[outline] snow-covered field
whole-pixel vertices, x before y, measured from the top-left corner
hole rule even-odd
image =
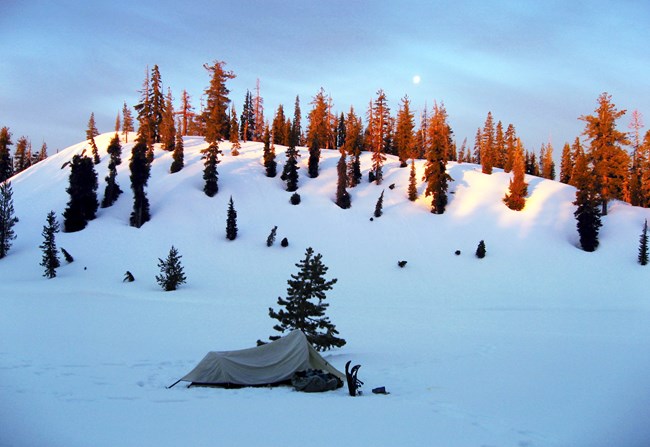
[[[601,230],[601,247],[593,254],[577,249],[572,186],[528,176],[530,195],[524,212],[513,212],[500,202],[508,186],[509,174],[482,175],[477,165],[450,163],[450,202],[445,215],[433,215],[423,195],[415,204],[406,199],[409,172],[389,156],[383,186],[363,183],[351,191],[352,209],[342,211],[334,203],[338,151],[323,151],[319,178],[306,178],[306,152],[300,160],[300,205],[292,206],[281,179],[264,177],[261,143],[245,143],[239,157],[231,157],[228,143],[223,143],[218,195],[209,199],[202,191],[201,138],[185,138],[186,169],[170,175],[171,154],[157,150],[148,189],[153,219],[138,230],[127,225],[132,205],[128,166],[131,143],[124,145],[118,181],[125,193],[82,232],[57,235],[57,244],[75,256],[75,263],[63,264],[54,280],[42,278],[40,242],[47,211],[64,212],[69,171],[60,167],[88,144],[74,145],[12,179],[18,236],[7,258],[0,260],[0,446],[9,446],[349,446],[493,446],[640,447],[650,443],[650,298],[647,291],[650,268],[636,264],[639,234],[650,211],[614,202]],[[362,397],[349,397],[345,388],[324,394],[303,394],[286,387],[242,389],[164,388],[189,371],[207,351],[246,348],[275,333],[268,314],[309,245],[320,254],[337,284],[328,295],[330,318],[348,344],[324,356],[342,371],[347,360],[362,364],[358,377],[365,382]],[[158,258],[165,258],[172,244],[179,250],[189,283],[174,292],[163,292],[155,281]],[[231,195],[238,213],[239,238],[231,242],[225,239],[226,210]],[[108,162],[105,150],[112,134],[96,138],[103,157],[98,169],[101,199]],[[370,222],[377,198],[385,187],[384,216]],[[272,226],[278,225],[278,240],[271,249],[264,244]],[[481,261],[473,255],[479,240],[485,240],[488,255]],[[385,385],[390,395],[373,395],[370,389]],[[126,269],[135,274],[135,283],[121,282]],[[284,148],[277,147],[278,163],[284,164]],[[366,175],[371,160],[365,153],[362,167]],[[278,245],[283,236],[290,240],[287,249]],[[398,260],[409,261],[404,270],[397,267]],[[418,162],[418,178],[423,174],[423,161]]]

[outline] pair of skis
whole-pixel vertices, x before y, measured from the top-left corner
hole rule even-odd
[[[357,378],[358,371],[361,365],[356,365],[351,368],[350,369],[351,361],[348,361],[345,366],[346,379],[350,396],[355,396],[363,394],[359,389],[363,383],[362,381]]]

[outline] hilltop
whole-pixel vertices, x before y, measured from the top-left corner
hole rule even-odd
[[[171,154],[157,148],[147,189],[153,219],[138,230],[127,225],[132,205],[128,165],[132,143],[124,144],[117,180],[124,193],[81,232],[57,234],[57,244],[75,256],[75,263],[63,264],[54,280],[43,279],[40,257],[41,230],[50,209],[61,215],[66,206],[69,169],[63,165],[89,145],[83,141],[52,156],[12,178],[18,236],[8,256],[0,262],[1,341],[0,445],[243,445],[281,445],[327,444],[475,446],[479,445],[560,446],[635,445],[648,438],[641,410],[648,404],[650,327],[646,282],[649,270],[636,264],[639,234],[650,211],[613,201],[601,231],[600,246],[594,254],[580,251],[573,212],[574,187],[528,175],[529,195],[523,212],[510,211],[502,202],[511,175],[498,170],[488,177],[476,164],[449,162],[449,204],[444,215],[431,215],[421,182],[417,202],[407,200],[408,169],[400,168],[398,159],[388,155],[382,186],[367,183],[370,154],[362,154],[363,183],[350,191],[353,206],[345,211],[335,205],[337,150],[322,150],[319,178],[306,178],[307,151],[301,147],[299,205],[291,205],[281,179],[264,177],[261,142],[243,143],[238,157],[231,156],[229,143],[220,143],[219,193],[211,199],[202,192],[202,137],[185,137],[185,169],[170,175]],[[359,377],[367,383],[365,396],[348,398],[343,390],[320,395],[305,395],[286,389],[164,389],[193,366],[207,351],[246,348],[274,333],[268,311],[286,291],[286,282],[307,247],[313,247],[338,281],[328,296],[330,317],[348,344],[325,355],[340,370],[349,358],[362,365]],[[189,281],[175,292],[163,292],[155,282],[158,258],[164,258],[172,244],[178,249]],[[112,133],[96,137],[102,160],[97,167],[100,201],[108,165],[106,149]],[[238,214],[239,237],[233,242],[225,239],[226,211],[231,196]],[[277,224],[279,240],[286,236],[290,247],[266,246],[266,237]],[[369,220],[382,189],[385,195],[383,217]],[[485,240],[488,256],[480,261],[473,255],[479,241]],[[375,397],[368,390],[383,384],[392,394]],[[135,274],[135,283],[121,283],[126,269]],[[278,163],[284,164],[284,147],[276,146]],[[424,160],[417,160],[418,180],[423,175]],[[403,270],[396,265],[399,260],[409,261]]]

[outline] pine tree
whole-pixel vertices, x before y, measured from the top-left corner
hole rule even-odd
[[[286,124],[286,118],[284,114],[283,104],[280,104],[277,109],[272,123],[272,127],[273,143],[281,145],[288,145],[288,133],[289,129],[287,129]]]
[[[227,213],[226,230],[226,238],[231,241],[236,239],[238,230],[237,227],[237,213],[235,209],[233,200],[231,195],[229,202]]]
[[[569,184],[571,176],[573,165],[573,155],[568,141],[563,147],[561,158],[560,171],[559,181],[565,184]]]
[[[254,132],[255,126],[255,120],[253,100],[250,91],[247,90],[240,120],[240,138],[245,142],[252,140]]]
[[[165,98],[164,107],[161,124],[160,125],[160,140],[162,144],[162,149],[170,152],[174,150],[175,146],[177,129],[176,128],[174,115],[173,100],[171,89],[169,89],[166,97]]]
[[[261,141],[263,137],[264,130],[265,124],[263,103],[264,103],[263,99],[260,93],[260,82],[259,77],[256,81],[255,97],[253,99],[253,112],[254,118],[253,141]]]
[[[266,243],[267,247],[271,247],[274,243],[276,238],[277,226],[274,226],[271,231],[268,237],[267,238]]]
[[[514,160],[514,155],[517,149],[516,145],[517,141],[516,131],[513,124],[509,124],[504,135],[506,156],[505,162],[503,167],[505,172],[507,173],[511,172]]]
[[[553,160],[553,148],[550,142],[546,145],[542,144],[542,148],[540,154],[541,171],[540,173],[542,178],[553,180],[555,179],[555,164]]]
[[[146,157],[147,149],[145,137],[139,135],[137,142],[132,149],[130,165],[129,164],[131,175],[130,174],[131,187],[134,197],[133,209],[130,218],[130,225],[134,227],[139,228],[151,218],[150,214],[149,203],[145,189],[149,180],[151,167]]]
[[[44,142],[43,141],[41,148],[41,149],[38,155],[38,160],[39,162],[45,160],[48,156],[47,148],[47,144]]]
[[[219,158],[218,158],[221,153],[217,142],[213,142],[208,147],[208,148],[201,151],[203,155],[202,158],[204,162],[203,179],[205,182],[203,190],[208,197],[214,197],[218,192],[218,173],[217,166],[220,162]]]
[[[646,219],[643,224],[643,230],[639,239],[639,254],[638,258],[639,264],[644,265],[648,265],[648,219]]]
[[[94,164],[100,164],[100,159],[97,146],[94,138],[99,135],[95,122],[94,113],[91,113],[88,123],[88,127],[86,131],[86,138],[91,146],[92,150]]]
[[[153,114],[151,102],[151,90],[149,68],[145,69],[145,79],[142,86],[142,90],[140,90],[140,103],[134,106],[134,107],[138,114],[137,116],[138,124],[138,136],[147,147],[152,147],[155,141],[154,136],[155,133],[153,119]]]
[[[347,138],[346,121],[345,115],[342,111],[338,120],[337,125],[336,140],[337,138],[336,144],[336,148],[340,149],[344,147]]]
[[[411,159],[411,165],[409,178],[408,195],[408,199],[411,201],[416,201],[418,196],[417,186],[416,179],[416,172],[415,163],[414,159]]]
[[[381,217],[383,213],[383,205],[384,191],[386,190],[382,190],[382,192],[379,197],[376,203],[374,213],[374,217],[377,218]]]
[[[485,257],[486,253],[486,248],[485,244],[483,240],[482,239],[479,243],[475,254],[477,258],[482,259]]]
[[[414,116],[410,109],[410,100],[407,95],[403,99],[397,114],[397,121],[394,142],[400,162],[400,167],[406,167],[408,158],[414,158],[414,149],[415,141],[414,130],[415,126],[414,121]]]
[[[173,153],[172,155],[173,161],[170,167],[170,173],[175,173],[180,171],[184,166],[184,148],[183,137],[181,132],[176,132],[176,140]]]
[[[158,266],[160,269],[160,274],[155,276],[159,285],[166,291],[172,291],[177,290],[178,286],[186,283],[186,278],[183,267],[180,261],[182,257],[178,252],[178,250],[172,245],[168,255],[165,260],[159,258]]]
[[[220,140],[224,140],[230,136],[229,130],[230,122],[228,110],[230,101],[228,95],[230,92],[226,85],[227,81],[235,78],[235,74],[231,71],[225,71],[225,62],[221,61],[214,61],[211,65],[205,64],[204,67],[211,75],[210,85],[205,89],[206,101],[206,106],[201,117],[205,127],[205,140],[211,144],[218,143]]]
[[[286,191],[293,192],[298,189],[299,174],[298,171],[297,159],[300,155],[294,144],[290,144],[286,151],[286,160],[281,177],[286,183]],[[293,143],[293,137],[289,143]]]
[[[75,232],[84,229],[89,221],[94,219],[99,205],[96,192],[98,187],[97,173],[95,172],[93,162],[89,157],[78,155],[73,156],[70,166],[71,168],[69,179],[69,186],[66,190],[70,197],[67,207],[63,214],[64,218],[64,232]]]
[[[347,171],[348,179],[348,187],[352,188],[358,185],[362,177],[360,166],[360,153],[363,148],[362,131],[362,126],[361,119],[357,117],[352,106],[346,116],[345,120],[346,138],[342,149],[350,158]]]
[[[425,196],[432,196],[432,201],[431,212],[435,214],[443,214],[448,202],[447,194],[448,186],[448,182],[453,179],[446,173],[447,156],[451,143],[451,130],[447,122],[447,115],[444,105],[440,105],[435,104],[433,113],[428,128],[428,134],[426,142],[426,160],[424,179],[427,183],[427,187],[425,191]]]
[[[128,137],[129,133],[134,131],[134,120],[130,109],[124,101],[122,112],[122,133],[125,143],[128,143]]]
[[[494,150],[494,167],[500,168],[504,168],[507,160],[507,150],[504,132],[503,129],[503,125],[501,121],[498,121],[496,127],[495,131]]]
[[[296,96],[294,107],[294,118],[291,124],[292,124],[290,133],[289,137],[289,146],[295,146],[294,147],[300,146],[301,142],[301,132],[302,134],[301,125],[301,112],[299,96]]]
[[[50,279],[56,277],[56,270],[60,265],[60,261],[58,257],[58,251],[56,245],[55,236],[59,231],[60,227],[54,211],[50,211],[47,216],[46,220],[46,224],[43,228],[42,235],[44,239],[43,243],[39,246],[43,251],[42,262],[39,264],[46,269],[42,275]]]
[[[191,98],[187,91],[183,90],[181,97],[181,105],[180,110],[175,114],[179,115],[180,122],[177,130],[182,136],[186,136],[190,135],[190,130],[193,124],[195,116],[191,102]]]
[[[152,132],[152,143],[160,143],[162,135],[161,130],[166,110],[165,109],[165,100],[161,76],[158,65],[154,65],[151,72],[150,99],[149,97],[150,111],[150,121]]]
[[[480,145],[480,162],[482,166],[482,172],[489,175],[491,174],[495,163],[495,132],[493,118],[491,113],[489,111],[481,134]]]
[[[9,146],[13,145],[13,142],[11,140],[11,134],[8,127],[3,127],[0,130],[0,182],[3,182],[10,178],[13,174],[13,167],[11,161],[10,150]]]
[[[523,157],[523,149],[519,140],[518,143],[518,149],[514,152],[513,166],[512,170],[513,176],[509,184],[509,191],[505,196],[503,200],[506,205],[512,210],[519,211],[525,207],[526,197],[528,193],[527,189],[528,185],[525,181],[525,167]]]
[[[230,119],[230,129],[229,140],[231,144],[231,155],[235,156],[239,156],[239,149],[241,149],[241,145],[239,141],[239,126],[236,113],[234,103],[231,108]]]
[[[598,99],[598,107],[593,115],[581,116],[579,120],[586,121],[584,133],[590,143],[589,157],[593,167],[594,185],[599,196],[602,208],[601,215],[607,215],[607,204],[610,199],[624,199],[629,162],[629,157],[627,153],[621,146],[629,144],[626,133],[616,129],[616,120],[626,114],[625,110],[618,111],[611,101],[611,96],[603,92]]]
[[[116,118],[114,130],[115,130],[115,133],[119,133],[121,126],[121,121],[120,114],[118,111]]]
[[[640,241],[638,255],[638,260],[639,264],[644,265],[648,264],[649,255],[648,250],[649,252],[648,243],[648,231],[647,218],[644,222],[643,230],[640,237]]]
[[[107,149],[110,159],[108,167],[109,172],[106,178],[105,176],[106,185],[104,193],[104,197],[100,206],[103,208],[109,207],[115,203],[121,193],[123,192],[117,183],[116,179],[117,175],[117,166],[121,164],[121,155],[122,147],[121,147],[118,133],[116,132]]]
[[[282,333],[297,329],[302,331],[313,346],[320,351],[329,349],[333,347],[343,347],[347,341],[336,336],[339,334],[334,325],[325,314],[329,304],[325,302],[326,292],[332,289],[338,279],[326,280],[325,275],[328,269],[323,263],[321,254],[315,254],[310,246],[306,251],[304,259],[295,265],[299,270],[297,274],[292,274],[288,281],[287,298],[278,297],[277,303],[280,309],[276,311],[269,307],[269,316],[273,319],[278,320],[278,324],[274,325],[275,330]],[[270,340],[277,340],[281,336],[269,336]]]
[[[632,146],[632,163],[630,168],[629,191],[630,204],[637,206],[647,206],[643,191],[643,176],[648,164],[646,152],[642,143],[640,131],[643,126],[642,119],[642,115],[635,109],[632,113],[632,118],[629,126],[632,130],[630,137]]]
[[[265,167],[265,172],[267,177],[274,178],[277,174],[277,163],[275,160],[276,157],[275,150],[272,144],[271,137],[269,130],[267,125],[266,129],[263,140],[264,140],[263,157],[263,163]]]
[[[16,144],[16,149],[14,155],[14,162],[13,173],[17,174],[21,172],[28,167],[28,158],[27,154],[29,142],[25,136],[21,136],[18,140]]]
[[[598,237],[599,230],[602,224],[601,222],[600,199],[595,187],[593,175],[587,161],[586,155],[580,152],[576,155],[576,159],[573,174],[573,179],[576,189],[576,199],[574,203],[577,207],[574,215],[577,221],[577,229],[579,234],[580,244],[583,250],[588,252],[592,252],[596,250],[599,244]]]
[[[342,151],[340,158],[337,165],[337,186],[336,199],[335,203],[342,209],[347,209],[351,207],[351,199],[349,194],[346,189],[347,185],[347,174],[346,169],[347,165],[345,152]]]
[[[368,141],[372,155],[372,166],[371,171],[374,175],[374,179],[377,185],[381,184],[383,177],[383,164],[386,159],[386,145],[390,130],[391,123],[390,114],[390,110],[387,104],[387,99],[384,91],[380,89],[377,93],[377,97],[374,102],[371,102],[368,113]]]
[[[308,116],[309,123],[307,130],[307,145],[309,148],[308,171],[308,177],[313,178],[318,177],[319,171],[320,147],[327,147],[328,134],[329,132],[328,127],[328,101],[322,88],[321,88],[314,98],[311,103],[313,107]]]
[[[15,224],[20,220],[15,216],[15,212],[13,202],[13,192],[11,182],[5,181],[0,184],[0,259],[4,258],[8,253],[12,245],[12,241],[17,238],[14,229]]]

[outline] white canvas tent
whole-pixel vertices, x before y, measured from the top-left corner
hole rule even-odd
[[[294,373],[311,369],[322,370],[334,375],[345,383],[345,375],[328,363],[308,341],[304,333],[299,330],[294,330],[286,336],[264,345],[241,350],[231,351],[210,352],[197,364],[195,368],[178,381],[186,381],[196,385],[239,385],[246,386],[272,384],[290,380]]]

